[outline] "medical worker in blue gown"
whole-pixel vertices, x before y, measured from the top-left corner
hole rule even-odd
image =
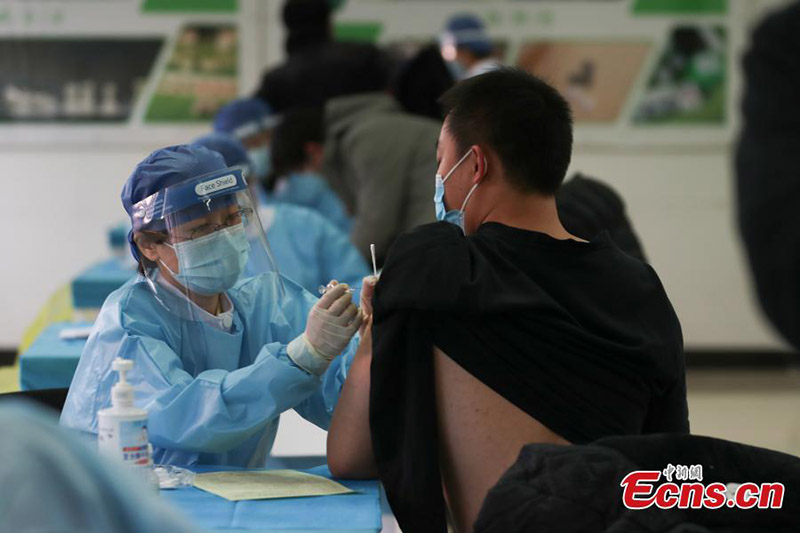
[[[290,278],[315,295],[319,286],[327,284],[332,278],[357,288],[364,277],[370,274],[370,270],[363,257],[349,240],[347,235],[320,215],[310,209],[290,204],[273,203],[259,207],[258,214],[277,265],[282,275]],[[252,193],[251,164],[243,145],[235,138],[225,133],[213,132],[197,139],[193,142],[220,153],[228,166],[242,168]]]
[[[229,134],[237,138],[245,147],[251,160],[254,174],[260,185],[255,192],[260,205],[266,205],[272,203],[285,203],[302,206],[316,211],[344,232],[349,232],[352,223],[343,204],[324,179],[312,173],[296,172],[280,178],[274,183],[269,181],[272,171],[271,153],[270,149],[273,133],[280,120],[262,100],[253,98],[243,98],[234,101],[221,108],[215,117],[213,126],[215,131]]]
[[[228,167],[219,153],[197,145],[179,145],[155,151],[137,166],[122,190],[122,201],[131,219],[130,244],[141,274],[110,295],[102,307],[76,370],[61,417],[61,424],[92,433],[97,432],[97,412],[110,405],[110,391],[117,378],[110,362],[116,357],[132,358],[135,366],[128,376],[136,391],[136,405],[149,411],[149,433],[157,463],[190,465],[197,463],[262,467],[275,438],[280,413],[291,408],[323,429],[327,427],[357,343],[353,338],[362,321],[361,311],[353,304],[344,284],[336,285],[318,300],[298,285],[277,273],[240,169]],[[245,271],[259,274],[244,277]]]

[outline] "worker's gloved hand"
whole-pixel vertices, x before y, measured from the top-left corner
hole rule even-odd
[[[288,350],[289,357],[298,365],[313,374],[320,375],[326,370],[332,360],[344,350],[362,323],[363,317],[360,309],[354,304],[348,286],[332,280],[327,291],[314,306],[309,314],[304,334],[290,343]]]
[[[363,315],[360,309],[353,303],[349,287],[345,284],[338,284],[334,280],[330,285],[331,289],[326,292],[312,309],[309,315],[305,332],[308,341],[317,352],[327,359],[331,360],[342,352],[362,323]]]

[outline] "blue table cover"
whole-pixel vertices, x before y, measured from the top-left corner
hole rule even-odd
[[[78,364],[80,356],[86,343],[86,339],[64,340],[59,338],[60,331],[65,328],[88,327],[90,323],[56,322],[45,328],[26,351],[20,354],[20,386],[22,390],[28,390],[69,387]]]
[[[174,506],[196,524],[207,529],[240,529],[273,533],[284,532],[298,533],[327,531],[344,532],[377,532],[381,530],[380,486],[376,480],[336,480],[347,487],[358,492],[354,494],[329,496],[231,502],[220,497],[193,487],[161,492],[161,499]],[[326,465],[304,470],[310,474],[332,477]],[[196,467],[197,473],[224,470],[240,470],[232,467],[206,467]]]
[[[136,275],[135,266],[132,262],[124,261],[116,258],[112,258],[96,264],[83,272],[71,282],[73,307],[77,309],[92,308],[100,308],[109,294]]]

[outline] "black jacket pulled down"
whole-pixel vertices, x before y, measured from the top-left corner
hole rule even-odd
[[[488,494],[475,524],[475,533],[518,533],[531,531],[573,533],[785,533],[800,531],[800,459],[790,455],[724,440],[700,436],[660,434],[643,436],[609,437],[584,446],[566,446],[531,444],[523,448],[518,459]],[[660,509],[654,505],[646,509],[630,510],[623,505],[621,482],[626,475],[636,470],[662,471],[669,465],[702,466],[702,483],[784,483],[783,509],[737,509],[724,506],[719,509]],[[656,485],[664,481],[663,475]]]

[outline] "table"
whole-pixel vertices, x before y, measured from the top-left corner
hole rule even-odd
[[[94,309],[100,308],[109,294],[121,286],[136,275],[135,266],[132,262],[113,258],[96,263],[73,280],[71,284],[73,307],[77,309],[85,308]]]
[[[161,499],[173,506],[198,525],[208,529],[240,529],[273,533],[289,532],[293,533],[329,531],[338,532],[371,533],[381,531],[380,487],[377,480],[336,480],[349,488],[360,492],[356,494],[330,496],[232,502],[193,487],[161,492]],[[326,465],[303,471],[331,478]],[[239,470],[231,467],[206,467],[197,467],[197,472],[206,472],[222,470]]]
[[[64,340],[59,338],[60,331],[65,328],[86,327],[92,324],[80,322],[58,322],[48,325],[30,346],[19,355],[20,373],[20,385],[22,390],[31,390],[53,388],[68,388],[78,364],[80,356],[86,343],[86,339]]]

